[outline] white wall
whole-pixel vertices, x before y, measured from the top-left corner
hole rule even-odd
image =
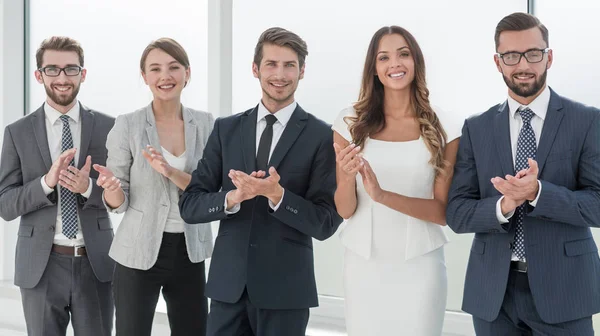
[[[364,59],[371,35],[383,25],[400,25],[409,30],[418,41],[425,55],[432,103],[462,119],[469,115],[483,111],[504,99],[506,95],[505,85],[493,62],[495,26],[502,17],[514,11],[526,11],[526,1],[518,0],[495,2],[493,6],[487,6],[478,0],[462,0],[449,2],[444,0],[414,1],[400,1],[378,0],[360,2],[309,0],[299,2],[290,0],[236,0],[233,5],[233,111],[239,112],[257,104],[261,96],[260,86],[250,71],[254,47],[261,32],[272,26],[280,26],[295,32],[307,41],[309,52],[306,63],[305,77],[299,85],[296,98],[307,111],[331,123],[339,111],[357,99]],[[321,294],[342,297],[342,246],[336,236],[324,242],[315,242],[315,259],[318,287]],[[446,252],[449,280],[448,310],[460,310],[465,270],[472,235],[457,236],[449,232],[451,240]]]

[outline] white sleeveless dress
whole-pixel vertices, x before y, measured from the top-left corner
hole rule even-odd
[[[447,280],[443,246],[448,240],[441,226],[414,218],[372,201],[363,186],[361,177],[357,174],[357,208],[355,213],[344,225],[339,236],[345,248],[344,269],[345,310],[348,336],[384,336],[399,335],[422,336],[441,336],[447,297]],[[368,138],[363,146],[363,155],[370,163],[382,188],[408,197],[433,198],[434,176],[434,168],[429,164],[430,154],[422,138],[413,141],[397,142],[382,141]],[[448,142],[460,136],[462,120],[450,120],[435,109],[448,135]],[[356,115],[352,107],[341,111],[332,128],[350,142],[351,137],[343,117]]]

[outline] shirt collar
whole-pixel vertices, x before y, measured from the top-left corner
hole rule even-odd
[[[535,114],[537,116],[544,120],[546,115],[550,100],[551,95],[549,87],[546,85],[545,89],[543,90],[541,94],[532,101],[529,105],[523,105],[518,102],[509,96],[508,98],[508,102],[510,114],[513,118],[516,118],[517,112],[521,107],[527,107],[531,109]]]
[[[289,105],[272,114],[277,117],[277,121],[285,127],[289,121],[293,113],[297,106],[297,103],[294,101]],[[271,114],[266,108],[261,101],[259,104],[258,108],[257,123],[261,121],[266,115]]]
[[[46,102],[44,105],[44,111],[46,116],[52,125],[60,118],[63,114],[55,109]],[[80,105],[78,100],[71,109],[66,113],[70,118],[74,120],[75,123],[78,123],[80,118]]]

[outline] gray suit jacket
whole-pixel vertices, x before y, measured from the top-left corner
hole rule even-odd
[[[56,190],[46,197],[40,182],[41,177],[49,171],[52,161],[47,140],[47,132],[45,124],[45,115],[43,106],[36,111],[6,127],[0,165],[0,216],[5,220],[9,221],[21,216],[16,251],[15,284],[23,288],[32,288],[37,285],[46,267],[54,240],[58,198]],[[90,176],[94,185],[89,200],[77,194],[79,216],[86,245],[87,254],[95,274],[99,281],[108,282],[112,280],[114,263],[108,256],[108,251],[113,239],[113,232],[110,220],[102,200],[102,189],[96,185],[97,172],[92,169]],[[105,164],[106,158],[105,139],[114,122],[114,118],[81,106],[81,145],[79,151],[78,168],[84,166],[86,155],[91,155],[93,164]]]
[[[152,267],[156,262],[169,210],[172,204],[168,189],[169,180],[153,169],[141,154],[148,144],[160,151],[161,148],[151,104],[141,109],[118,117],[113,128],[108,135],[107,144],[108,153],[107,166],[121,182],[125,195],[125,202],[119,208],[108,210],[117,213],[124,213],[109,254],[115,261],[127,267],[146,270]],[[183,107],[183,116],[185,128],[186,163],[184,171],[191,174],[201,157],[209,135],[213,127],[214,119],[211,114]],[[213,247],[211,226],[185,224],[186,243],[189,257],[192,262],[200,262],[211,256]]]

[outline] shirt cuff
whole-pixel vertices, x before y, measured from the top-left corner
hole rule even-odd
[[[270,201],[272,200],[268,200],[268,203],[270,207],[273,211],[277,211],[277,210],[280,206],[282,203],[285,194],[285,190],[286,189],[282,188],[283,189],[282,194],[282,196],[278,204],[276,205],[275,205]]]
[[[538,201],[541,194],[542,189],[542,185],[540,181],[538,179],[538,186],[539,186],[537,195],[535,199],[533,201],[529,202],[531,206],[536,207]]]
[[[502,212],[501,207],[501,202],[504,198],[504,196],[503,196],[497,201],[496,208],[496,216],[500,224],[504,224],[509,222],[509,219],[513,216],[515,211],[514,210],[510,212],[505,216]]]
[[[43,175],[41,178],[41,185],[44,192],[46,196],[47,196],[53,192],[54,190],[54,188],[50,188],[46,183],[45,180],[45,176],[47,175]]]
[[[229,191],[226,195],[224,203],[224,213],[228,215],[231,215],[237,213],[241,209],[241,205],[239,203],[235,205],[229,210],[227,210],[228,205],[227,202],[227,195],[233,191]]]
[[[80,194],[87,199],[89,198],[92,192],[92,187],[93,187],[91,178],[89,178],[89,184],[87,189],[84,193]]]

